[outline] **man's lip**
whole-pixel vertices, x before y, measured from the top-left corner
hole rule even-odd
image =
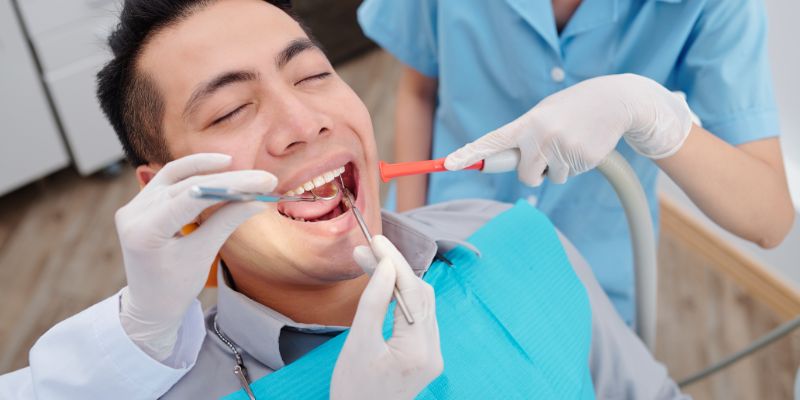
[[[303,184],[324,173],[345,165],[350,162],[354,163],[354,155],[342,152],[334,155],[321,162],[311,160],[308,165],[297,167],[285,178],[281,179],[276,191],[278,193],[285,193],[298,187]]]

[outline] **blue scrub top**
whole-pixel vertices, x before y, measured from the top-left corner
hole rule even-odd
[[[366,0],[357,12],[364,33],[409,66],[439,81],[432,156],[437,159],[522,115],[548,95],[591,77],[628,72],[650,77],[670,89],[685,92],[689,104],[708,130],[733,145],[779,135],[778,121],[766,51],[766,18],[762,2],[754,0],[584,0],[559,35],[557,30],[550,0]],[[587,258],[598,279],[624,319],[631,324],[634,312],[631,247],[624,213],[612,188],[596,170],[569,179],[566,184],[557,185],[547,181],[538,188],[528,188],[518,182],[516,174],[485,174],[470,172],[432,174],[429,179],[428,201],[432,203],[461,198],[486,198],[509,202],[534,196],[538,206]],[[655,191],[658,167],[622,142],[616,148],[631,163],[646,190],[654,221],[658,227],[658,206]]]

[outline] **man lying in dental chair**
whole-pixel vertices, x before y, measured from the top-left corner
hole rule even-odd
[[[400,214],[381,212],[378,197],[377,152],[368,111],[352,90],[338,77],[321,50],[285,8],[260,0],[127,0],[118,27],[109,40],[115,57],[98,75],[99,99],[135,167],[142,191],[116,214],[128,285],[112,297],[51,328],[30,351],[30,367],[0,377],[0,397],[19,399],[189,399],[212,398],[278,398],[548,398],[682,398],[677,386],[617,314],[576,249],[532,206],[471,199],[435,205]],[[341,198],[313,203],[218,203],[189,196],[193,185],[279,193],[302,192],[331,183],[340,174],[375,237],[369,247]],[[218,254],[218,303],[204,315],[196,299]],[[397,311],[386,313],[396,283],[416,321],[409,325]],[[181,227],[194,222],[196,230],[182,236]]]

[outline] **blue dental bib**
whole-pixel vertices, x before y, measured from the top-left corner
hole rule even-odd
[[[585,289],[570,264],[554,228],[545,216],[526,202],[520,201],[511,209],[497,216],[470,237],[469,241],[481,251],[480,257],[460,246],[446,254],[454,266],[435,261],[423,278],[435,288],[437,313],[445,371],[418,395],[419,399],[593,399],[594,395],[589,366],[591,339],[591,309]],[[251,386],[257,399],[328,399],[331,374],[347,334],[343,333],[321,345],[293,363],[254,382]],[[384,337],[391,337],[393,313],[390,308],[384,326]],[[247,396],[241,390],[223,398],[227,400],[246,400]]]

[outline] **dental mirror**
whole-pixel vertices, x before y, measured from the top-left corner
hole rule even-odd
[[[312,202],[334,200],[339,193],[339,187],[335,184],[329,184],[319,188],[315,188],[307,192],[311,194],[310,197],[279,195],[271,193],[243,192],[225,188],[194,186],[190,192],[192,197],[203,199],[219,200],[240,202],[245,201],[278,202]]]

